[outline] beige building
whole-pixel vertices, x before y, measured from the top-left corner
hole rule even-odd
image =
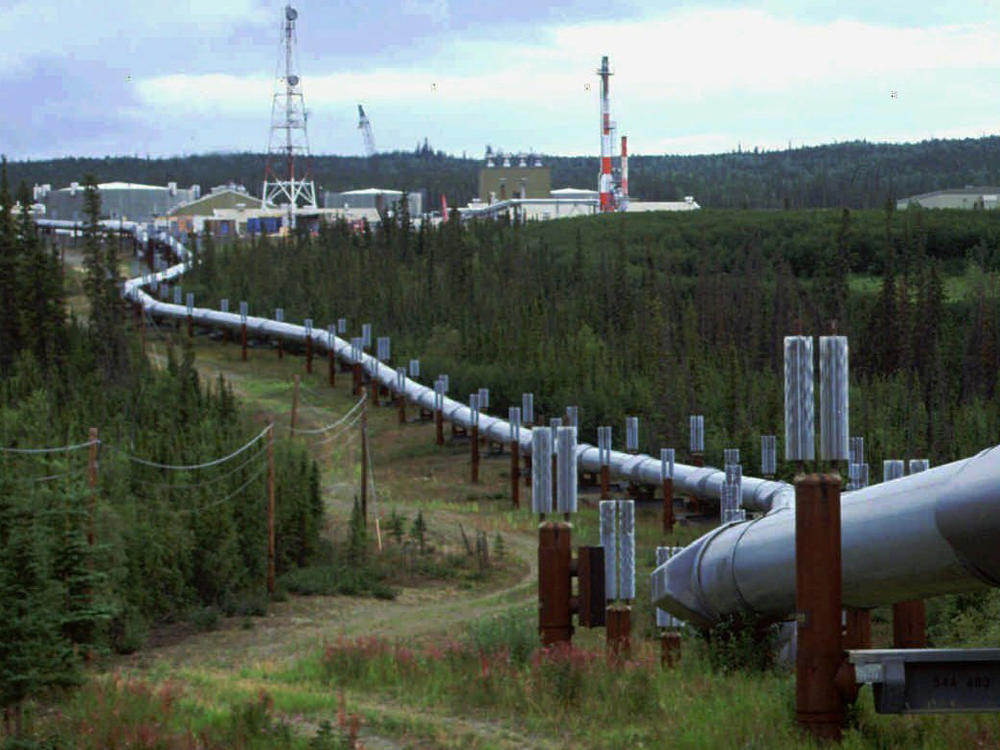
[[[512,199],[546,199],[550,197],[551,185],[551,172],[549,167],[524,165],[518,166],[486,166],[479,169],[478,186],[478,197],[484,204]]]

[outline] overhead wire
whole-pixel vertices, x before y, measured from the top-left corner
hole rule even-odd
[[[319,428],[310,428],[308,429],[296,428],[294,433],[305,435],[319,435],[328,432],[344,423],[358,409],[363,405],[368,395],[363,393],[356,403],[340,418],[334,422]]]
[[[203,463],[186,465],[168,464],[161,463],[133,456],[119,449],[108,446],[127,459],[135,463],[155,468],[179,471],[189,471],[200,470],[220,465],[243,453],[259,441],[272,429],[272,425],[268,425],[258,435],[229,455]]]
[[[358,413],[352,418],[350,422],[343,424],[338,430],[311,444],[315,447],[329,443],[339,439],[349,432],[358,422],[361,418],[361,413]]]
[[[157,482],[135,478],[131,478],[131,481],[146,486],[185,490],[202,487],[217,483],[237,473],[256,460],[261,460],[267,456],[264,452],[254,454],[236,467],[219,476],[193,483],[174,484],[165,482]]]
[[[73,451],[88,447],[94,444],[101,445],[101,440],[94,440],[86,442],[58,447],[29,448],[20,448],[0,447],[0,452],[24,455],[33,455],[59,453]]]
[[[267,467],[265,465],[260,467],[257,471],[235,490],[219,500],[214,501],[198,508],[186,509],[176,509],[175,512],[180,513],[188,513],[196,515],[205,511],[223,504],[245,490],[249,485],[263,474]]]

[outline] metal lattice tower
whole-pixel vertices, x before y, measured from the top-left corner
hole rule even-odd
[[[358,129],[362,131],[366,156],[371,158],[376,152],[375,141],[371,124],[361,104],[358,105],[359,119]]]
[[[293,57],[296,38],[295,30],[298,13],[291,5],[285,5],[282,35],[282,52],[284,60],[284,73],[276,77],[273,99],[267,161],[263,191],[262,208],[288,205],[289,226],[294,226],[294,209],[298,206],[317,208],[314,185],[310,172],[306,113],[300,78],[294,71]]]

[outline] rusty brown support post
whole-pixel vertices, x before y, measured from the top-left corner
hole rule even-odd
[[[306,346],[306,370],[307,374],[311,374],[313,371],[312,363],[313,357],[313,343],[311,337],[307,337],[305,342]]]
[[[294,439],[297,419],[299,397],[300,377],[297,373],[293,377],[293,396],[291,413],[290,418],[290,436]]]
[[[189,338],[193,338],[193,318],[190,314],[187,317],[187,334]]]
[[[362,404],[361,427],[361,508],[364,526],[367,526],[367,501],[368,479],[368,451],[367,428],[367,403]]]
[[[844,650],[866,650],[872,648],[872,631],[870,610],[847,607],[845,611],[845,621]]]
[[[520,484],[519,445],[518,441],[515,440],[510,442],[511,466],[510,474],[512,507],[517,510],[520,506]]]
[[[274,449],[274,429],[273,423],[268,431],[267,446],[267,463],[268,467],[267,484],[267,531],[268,535],[267,546],[267,589],[270,595],[275,592],[276,569],[275,505],[275,472]]]
[[[694,453],[696,454],[692,454],[692,465],[699,468],[704,466],[704,460],[703,455],[699,453]]]
[[[471,483],[479,483],[479,466],[480,460],[479,439],[479,428],[477,424],[473,424],[471,428]]]
[[[437,446],[444,446],[444,440],[443,410],[439,409],[434,410],[435,428],[435,441]]]
[[[631,607],[625,604],[608,605],[606,613],[606,642],[607,656],[610,663],[614,664],[630,658],[631,652],[631,625],[630,621]]]
[[[919,599],[900,602],[893,604],[893,648],[900,649],[926,648],[926,615],[924,601]]]
[[[610,470],[608,465],[602,465],[600,471],[601,499],[606,500],[610,499]]]
[[[371,386],[371,401],[374,407],[378,407],[380,405],[379,396],[379,383],[377,379],[372,375],[370,386]]]
[[[87,539],[88,546],[95,545],[96,531],[97,493],[99,433],[97,428],[90,428],[89,435],[88,478],[88,485],[90,492]]]
[[[334,351],[331,347],[328,351],[328,380],[330,387],[335,387],[336,381],[336,359]]]
[[[841,626],[842,586],[841,549],[840,476],[827,474],[810,474],[796,478],[795,537],[797,630],[798,636],[796,659],[796,715],[799,726],[817,739],[840,740],[845,717],[845,703],[835,680],[843,661]]]
[[[531,486],[532,457],[529,453],[524,456],[524,483],[527,488]]]
[[[354,395],[359,396],[363,394],[363,381],[361,364],[358,362],[352,363],[353,389]]]
[[[551,645],[560,642],[570,642],[573,634],[571,615],[571,524],[548,521],[539,525],[538,572],[539,588],[539,628],[542,645]]]
[[[278,343],[278,356],[279,360],[283,360],[284,354],[283,343],[283,339],[279,337],[277,341]]]
[[[247,328],[246,323],[241,323],[241,360],[245,362],[247,359]]]
[[[662,528],[663,534],[671,534],[674,526],[673,497],[673,480],[668,477],[662,481],[663,499],[663,507]]]
[[[398,423],[402,425],[406,423],[406,399],[404,393],[400,392],[397,394],[398,416]]]
[[[679,661],[681,657],[681,637],[679,632],[671,630],[664,630],[661,634],[660,638],[661,644],[661,666],[665,668],[670,668],[676,665]]]

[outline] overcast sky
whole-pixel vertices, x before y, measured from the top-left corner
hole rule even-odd
[[[313,153],[359,154],[362,149],[355,105],[364,103],[380,150],[411,149],[426,136],[435,149],[480,157],[487,143],[509,151],[533,150],[555,154],[596,154],[600,148],[596,69],[603,54],[611,56],[612,117],[629,136],[631,153],[703,153],[755,147],[780,148],[852,139],[903,141],[991,134],[1000,126],[1000,3],[969,0],[960,3],[837,1],[745,3],[715,0],[693,3],[506,0],[502,2],[431,0],[299,0],[298,64],[308,111],[310,141]],[[78,155],[164,155],[266,149],[284,3],[268,0],[158,1],[0,0],[0,151],[15,159]]]

